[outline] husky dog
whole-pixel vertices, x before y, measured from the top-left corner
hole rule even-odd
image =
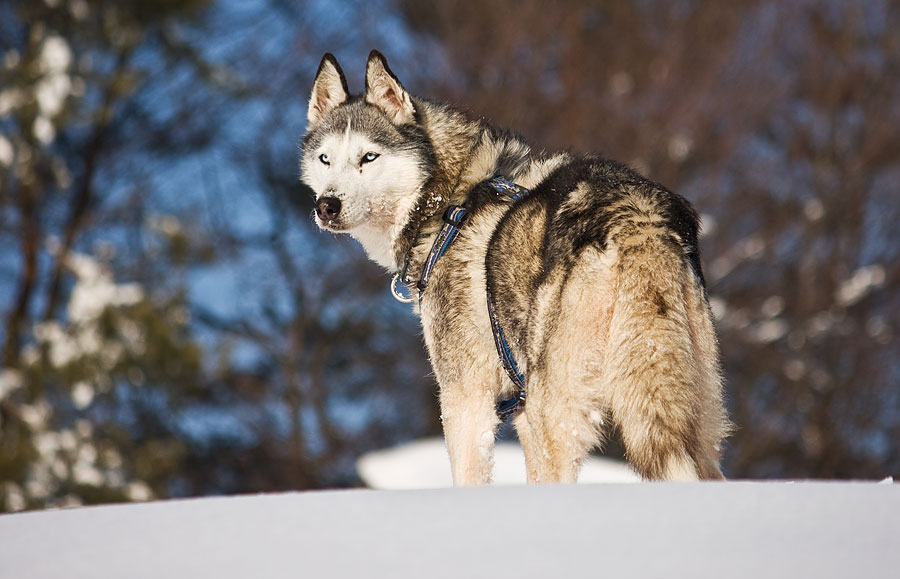
[[[308,105],[308,130],[302,141],[302,177],[315,193],[315,218],[320,229],[353,235],[373,260],[395,274],[414,296],[426,344],[440,388],[440,409],[455,485],[489,484],[500,399],[516,400],[514,423],[524,450],[529,482],[575,482],[584,457],[617,424],[631,465],[647,480],[721,479],[719,444],[730,428],[723,406],[717,345],[699,260],[697,215],[687,201],[617,163],[594,156],[537,152],[517,137],[448,106],[409,95],[377,50],[367,60],[365,93],[351,97],[342,70],[331,53],[322,57]],[[462,207],[466,219],[448,227],[448,208]],[[518,387],[507,359],[497,354],[505,349],[522,383]],[[523,194],[504,195],[504,186]]]

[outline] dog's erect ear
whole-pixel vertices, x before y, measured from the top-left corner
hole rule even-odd
[[[395,76],[391,71],[384,56],[376,50],[372,50],[367,61],[366,78],[366,89],[365,98],[366,102],[377,106],[383,110],[395,125],[401,125],[414,122],[415,114],[415,109],[409,95]]]
[[[345,77],[335,57],[330,53],[326,53],[323,57],[318,69],[313,86],[308,108],[308,122],[310,126],[314,125],[330,111],[344,102],[348,99],[348,89]]]

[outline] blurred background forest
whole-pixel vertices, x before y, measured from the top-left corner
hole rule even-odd
[[[382,50],[410,92],[449,101],[521,133],[538,147],[594,151],[625,162],[690,199],[704,217],[703,259],[722,346],[730,413],[739,428],[726,447],[724,468],[728,477],[871,478],[900,475],[900,129],[900,4],[886,0],[764,0],[502,1],[78,0],[0,0],[0,511],[168,497],[357,485],[354,462],[359,453],[440,432],[435,391],[415,318],[388,293],[388,279],[353,242],[316,231],[310,218],[313,200],[298,180],[297,149],[313,74],[324,51],[338,55],[354,93],[363,89],[364,59],[372,47]]]

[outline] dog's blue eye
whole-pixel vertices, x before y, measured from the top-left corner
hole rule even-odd
[[[319,160],[324,164],[326,165],[330,165],[328,155],[323,153],[319,156]]]
[[[367,152],[363,157],[361,161],[361,163],[368,163],[373,161],[379,157],[379,154],[372,152]]]

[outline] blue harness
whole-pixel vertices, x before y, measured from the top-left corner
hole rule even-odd
[[[517,392],[512,397],[499,401],[496,408],[497,416],[503,421],[519,412],[524,406],[526,397],[525,376],[518,368],[494,307],[494,301],[489,288],[487,290],[487,306],[495,345],[503,366],[508,375],[517,388]],[[435,240],[425,262],[421,276],[416,285],[418,297],[420,302],[435,265],[456,238],[469,211],[463,206],[449,206],[443,217],[444,223]],[[509,199],[514,203],[530,194],[530,190],[520,186],[496,175],[483,183]],[[401,271],[392,278],[391,291],[395,298],[404,303],[411,303],[414,299],[403,296],[398,289],[398,283],[407,283],[406,274],[410,259],[407,259]]]

